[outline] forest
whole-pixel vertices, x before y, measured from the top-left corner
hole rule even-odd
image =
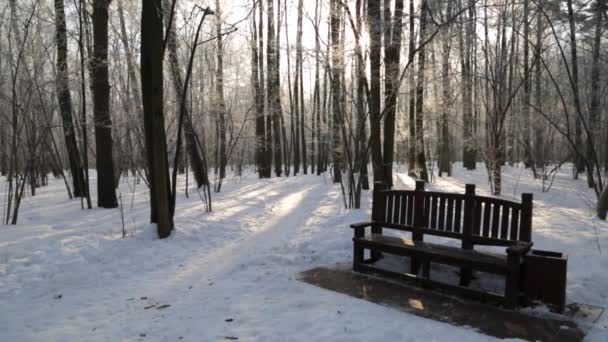
[[[31,240],[54,235],[44,229],[86,229],[82,234],[121,256],[124,248],[142,248],[135,260],[155,259],[154,249],[165,249],[166,245],[141,246],[164,238],[190,251],[194,246],[188,239],[205,240],[206,232],[193,226],[228,229],[203,244],[212,250],[220,242],[236,243],[269,222],[290,226],[289,216],[302,227],[334,228],[368,214],[374,187],[413,188],[414,180],[422,180],[434,189],[464,191],[464,182],[476,183],[486,195],[513,200],[523,191],[534,192],[541,215],[538,221],[552,244],[562,246],[548,226],[566,224],[583,227],[573,250],[599,254],[607,238],[608,180],[608,0],[30,0],[4,0],[0,4],[0,201],[2,207],[0,251],[0,286],[11,277],[13,251],[39,248]],[[350,235],[335,235],[311,237],[325,260],[335,261],[349,252]],[[233,246],[212,258],[221,264],[220,254],[237,253],[234,263],[247,263],[244,253],[256,251],[252,241],[239,252]],[[154,232],[154,239],[142,244],[137,231]],[[188,265],[188,255],[181,251],[169,259]],[[106,244],[115,231],[127,245]],[[307,242],[295,259],[315,252]],[[572,280],[586,282],[588,275],[578,272]],[[608,266],[603,255],[592,269]],[[270,243],[278,248],[280,239],[273,234]],[[304,239],[281,230],[284,238]],[[46,259],[61,252],[45,250]],[[608,284],[603,275],[597,284]],[[68,240],[58,237],[61,247]]]
[[[47,183],[49,174],[63,179],[69,197],[85,198],[88,209],[92,206],[88,168],[97,169],[97,207],[118,207],[116,189],[121,177],[132,177],[150,188],[151,221],[159,223],[159,235],[168,237],[175,213],[176,176],[190,169],[209,211],[213,192],[220,192],[227,168],[240,175],[246,167],[254,167],[260,178],[329,172],[334,183],[341,183],[346,207],[360,207],[361,191],[377,181],[392,185],[394,164],[407,164],[408,173],[427,182],[436,167],[438,176],[451,175],[452,164],[457,161],[470,171],[483,162],[494,195],[501,195],[501,166],[521,164],[543,183],[543,192],[549,189],[556,170],[570,162],[574,181],[583,173],[599,200],[608,170],[608,112],[603,110],[607,85],[602,40],[607,25],[605,1],[491,1],[468,0],[434,1],[308,1],[258,2],[235,4],[182,2],[165,0],[139,3],[128,1],[9,1],[2,7],[1,24],[2,101],[0,167],[8,185],[3,198],[3,222],[16,224],[22,197]]]

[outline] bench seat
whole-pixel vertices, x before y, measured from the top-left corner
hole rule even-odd
[[[367,234],[362,238],[357,239],[356,243],[365,248],[397,255],[414,257],[426,262],[436,262],[453,266],[462,267],[466,267],[485,272],[497,274],[506,275],[509,269],[507,255],[475,250],[465,250],[459,247],[455,247],[420,241],[416,241],[399,237],[371,233],[373,234]]]

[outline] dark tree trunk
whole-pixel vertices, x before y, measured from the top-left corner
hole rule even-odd
[[[605,10],[605,0],[596,0],[595,6],[595,30],[592,57],[590,88],[590,95],[589,122],[587,132],[587,180],[589,188],[596,188],[594,173],[596,166],[598,171],[600,167],[599,162],[599,155],[595,147],[595,142],[598,137],[598,133],[600,129],[600,125],[599,121],[600,115],[600,87],[599,83],[600,69],[600,54],[602,31],[602,21]],[[598,172],[598,178],[601,176]],[[601,188],[601,180],[599,184]]]
[[[383,163],[384,179],[387,185],[392,187],[392,167],[394,156],[395,128],[395,119],[396,109],[399,91],[399,76],[400,56],[402,33],[403,0],[395,0],[395,13],[393,23],[390,22],[390,0],[385,0],[385,14],[384,18],[385,30],[385,83],[384,136]]]
[[[451,103],[449,66],[451,33],[450,26],[446,26],[443,30],[442,63],[442,72],[441,76],[442,80],[442,114],[440,126],[441,130],[440,134],[439,161],[439,173],[440,178],[444,172],[451,177],[450,139],[449,126],[449,122]],[[453,2],[449,0],[447,4],[446,15],[446,19],[451,16]]]
[[[418,54],[419,65],[416,92],[416,167],[418,171],[418,178],[427,182],[429,181],[426,165],[424,137],[424,132],[423,128],[424,122],[424,98],[425,76],[425,47],[421,45]],[[419,38],[420,44],[425,44],[424,43],[426,39],[427,21],[428,4],[427,0],[422,0],[420,19],[420,27]]]
[[[264,106],[264,87],[263,64],[263,11],[262,1],[258,1],[259,13],[259,32],[256,26],[255,8],[254,7],[253,22],[252,62],[252,81],[254,90],[256,113],[255,125],[256,141],[256,150],[255,157],[258,170],[259,178],[267,178],[267,169],[265,160],[266,152],[266,139]]]
[[[368,1],[367,16],[367,21],[370,45],[369,49],[370,67],[370,101],[369,105],[370,129],[370,147],[374,177],[374,182],[384,182],[383,161],[381,139],[381,80],[380,76],[382,39],[382,14],[379,1]]]
[[[342,122],[343,111],[341,94],[342,94],[341,76],[342,72],[342,57],[343,51],[340,51],[340,40],[339,36],[340,28],[340,14],[339,16],[340,6],[338,0],[331,0],[330,18],[331,32],[331,39],[330,43],[332,48],[331,55],[331,80],[332,102],[332,122],[333,144],[332,152],[333,166],[333,180],[335,184],[341,182],[342,174],[343,159],[342,148],[343,148],[340,133],[340,129]]]
[[[73,183],[73,192],[75,197],[85,197],[86,193],[84,176],[77,144],[72,113],[72,104],[68,81],[67,48],[67,35],[63,0],[55,0],[57,57],[57,63],[56,80],[58,101],[60,109],[63,126],[65,142]]]
[[[572,83],[573,97],[575,108],[577,115],[575,115],[575,142],[576,146],[583,146],[581,118],[582,109],[579,90],[579,81],[578,60],[577,56],[578,52],[577,47],[576,28],[572,0],[567,0],[568,13],[568,17],[570,33],[571,60],[572,74]],[[577,153],[576,152],[574,161],[573,176],[574,179],[578,179],[579,173],[583,172],[585,168],[584,158]]]
[[[475,55],[471,52],[476,42],[476,37],[474,33],[476,25],[474,18],[475,8],[475,0],[469,0],[468,20],[466,24],[464,48],[464,55],[462,59],[461,66],[463,81],[462,101],[463,107],[463,166],[470,171],[476,168],[477,150],[477,146],[475,131],[475,117],[473,114],[473,77],[471,60]]]
[[[141,76],[145,134],[146,152],[148,161],[151,202],[151,222],[157,223],[159,238],[165,238],[169,236],[173,227],[173,219],[171,215],[169,173],[163,109],[163,19],[161,0],[142,0],[141,41]]]
[[[535,54],[535,100],[537,109],[542,111],[542,101],[541,82],[542,64],[540,60],[540,54],[542,53],[543,26],[543,17],[540,13],[542,10],[542,0],[536,2],[539,8],[537,16]],[[534,131],[534,168],[537,173],[537,177],[542,177],[544,172],[543,171],[545,165],[544,146],[544,134],[543,129],[544,123],[538,115],[533,125]]]
[[[300,72],[302,55],[302,18],[303,14],[301,10],[302,0],[299,0],[298,5],[297,33],[296,40],[296,52],[294,90],[294,120],[295,118],[294,127],[295,132],[294,141],[294,175],[297,175],[300,171],[301,158],[300,154],[301,148],[300,148],[302,140],[300,136],[301,132],[300,126],[301,122],[300,117],[300,108],[301,110],[300,101],[300,88],[301,82],[299,82],[302,73]]]
[[[325,104],[321,108],[320,79],[320,39],[319,34],[315,34],[315,87],[317,90],[317,100],[315,109],[317,126],[317,137],[316,144],[317,148],[316,163],[317,175],[320,175],[323,170],[322,163],[322,157],[323,147],[322,142],[323,140],[321,126],[321,111],[325,109]],[[315,5],[315,24],[318,28],[320,24],[321,9],[320,1],[316,0]],[[326,94],[325,87],[322,95],[325,102]]]
[[[606,220],[608,211],[608,185],[607,185],[602,192],[598,201],[597,208],[597,214],[600,219],[605,220]]]
[[[533,162],[531,142],[530,140],[531,120],[530,106],[531,96],[531,69],[529,65],[530,28],[529,17],[529,2],[524,0],[523,17],[523,76],[524,78],[523,83],[523,95],[524,97],[522,102],[523,128],[523,137],[522,141],[524,146],[524,161],[525,167],[532,167]]]
[[[81,95],[81,104],[82,146],[83,144],[82,153],[82,157],[84,173],[84,182],[87,205],[88,210],[92,208],[92,205],[90,195],[89,172],[88,167],[88,142],[87,119],[86,92],[86,80],[85,73],[86,75],[84,41],[83,18],[84,13],[83,6],[85,6],[85,0],[80,0],[78,9],[79,33],[78,45],[80,57]]]
[[[304,102],[303,79],[303,71],[302,48],[302,27],[303,5],[303,0],[298,0],[298,30],[297,51],[299,66],[298,70],[299,76],[297,82],[299,81],[299,89],[300,93],[298,97],[300,101],[299,110],[300,117],[299,130],[300,128],[299,136],[301,140],[300,144],[302,149],[302,166],[303,174],[308,174],[307,155],[307,150],[305,130],[305,106]],[[299,105],[296,101],[296,107]]]
[[[221,20],[220,1],[216,0],[216,23],[217,47],[216,45],[217,53],[216,87],[216,106],[219,129],[219,173],[220,179],[224,179],[226,175],[226,166],[227,162],[226,149],[226,121],[225,116],[226,109],[224,97],[223,57],[223,39],[221,35],[222,26],[221,25]]]
[[[93,34],[94,45],[93,58],[93,78],[94,90],[93,94],[94,106],[96,152],[97,186],[97,190],[98,206],[104,208],[115,208],[118,206],[115,188],[114,168],[112,136],[112,124],[109,111],[110,109],[110,88],[108,78],[108,61],[107,57],[108,41],[108,14],[109,0],[95,0],[93,3]]]
[[[273,144],[274,164],[274,171],[276,176],[281,176],[282,172],[281,128],[280,124],[281,106],[280,100],[279,71],[277,67],[276,40],[275,34],[274,9],[274,0],[268,0],[267,13],[267,66],[268,80],[267,84],[268,108],[269,119],[267,123],[267,131],[270,124],[272,127],[272,133],[268,134],[268,145],[271,140]]]

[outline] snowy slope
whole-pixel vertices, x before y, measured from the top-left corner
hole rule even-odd
[[[67,201],[62,181],[54,181],[34,198],[25,198],[18,226],[0,226],[0,341],[213,341],[236,337],[241,341],[455,341],[487,341],[492,339],[468,329],[450,326],[317,288],[295,280],[296,273],[318,266],[350,262],[352,247],[349,223],[369,218],[369,197],[364,198],[368,209],[347,211],[343,208],[340,189],[323,176],[305,176],[259,180],[252,173],[248,177],[228,179],[221,194],[214,195],[214,212],[205,214],[201,200],[193,189],[187,199],[182,190],[179,194],[175,233],[167,240],[157,240],[154,226],[148,224],[147,192],[143,183],[136,186],[132,209],[131,184],[120,183],[128,238],[121,239],[120,210],[81,210],[79,200]],[[594,221],[588,204],[592,198],[582,182],[575,190],[565,173],[551,192],[539,195],[532,181],[525,182],[519,177],[506,181],[505,194],[535,190],[534,240],[539,247],[570,253],[569,296],[573,300],[608,306],[606,294],[608,259],[608,227],[602,222]],[[455,178],[437,181],[433,186],[438,189],[461,191],[466,181],[484,182],[484,172],[457,171]],[[602,340],[603,330],[597,330],[591,340]],[[517,182],[519,186],[515,192],[508,186]],[[607,251],[599,254],[598,244]],[[517,176],[518,169],[506,171]]]

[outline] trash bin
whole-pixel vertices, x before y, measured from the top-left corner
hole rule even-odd
[[[540,301],[547,305],[551,308],[561,313],[564,310],[566,298],[567,268],[567,254],[559,252],[539,250],[531,250],[526,256],[524,265],[525,269],[525,275],[524,294],[528,302],[536,301]]]

